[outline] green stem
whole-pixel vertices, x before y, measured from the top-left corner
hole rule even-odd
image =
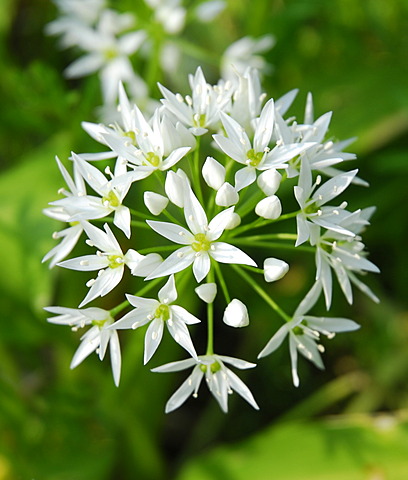
[[[262,241],[267,239],[271,239],[292,240],[296,240],[297,238],[297,234],[287,233],[279,233],[275,234],[256,235],[245,237],[240,237],[235,240],[239,240],[256,241]]]
[[[179,248],[179,245],[166,245],[168,246],[163,246],[151,247],[139,250],[137,252],[143,255],[150,253],[162,252],[171,251],[176,249]]]
[[[291,317],[280,307],[277,304],[269,295],[266,291],[255,282],[253,280],[241,267],[237,265],[231,264],[231,266],[247,283],[266,303],[287,322],[291,321]]]
[[[231,232],[230,236],[234,237],[241,233],[251,229],[260,228],[266,226],[270,224],[275,223],[289,219],[297,216],[300,211],[295,211],[297,212],[293,212],[286,214],[282,215],[276,219],[272,219],[268,220],[268,219],[259,218],[252,222],[246,225],[239,227],[235,229]]]
[[[150,227],[144,222],[133,220],[131,220],[130,225],[136,227],[142,228],[145,229],[150,229]],[[114,221],[114,219],[110,217],[104,217],[106,218],[94,219],[95,222],[100,222],[111,223],[111,225]]]
[[[234,244],[241,245],[239,244],[246,245],[257,247],[273,248],[299,251],[303,251],[311,253],[315,253],[315,249],[313,247],[301,246],[296,247],[292,244],[287,244],[275,242],[263,242],[259,241],[255,242],[251,240],[243,239],[234,239]]]
[[[196,148],[193,155],[193,161],[192,170],[193,178],[193,182],[197,195],[198,200],[200,201],[201,205],[203,205],[203,197],[201,185],[200,172],[200,137],[197,137],[196,142]]]
[[[207,344],[206,355],[213,355],[214,351],[213,343],[214,335],[213,329],[214,327],[213,302],[207,304],[207,330],[208,334],[207,339]],[[214,271],[212,267],[208,274],[208,283],[214,283]]]
[[[214,261],[213,264],[216,274],[221,286],[225,299],[228,304],[230,303],[231,299],[228,289],[228,288],[223,275],[221,271],[221,269],[217,262]]]
[[[146,293],[163,280],[163,278],[158,278],[151,281],[139,290],[133,295],[137,296],[140,296]],[[110,314],[113,318],[115,316],[128,306],[130,304],[128,300],[124,301],[114,308],[110,310]]]

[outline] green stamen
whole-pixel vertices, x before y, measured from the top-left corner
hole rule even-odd
[[[110,255],[107,257],[109,262],[109,267],[113,269],[116,268],[117,268],[123,265],[123,256],[121,255]]]
[[[155,315],[154,313],[155,318],[160,318],[164,321],[166,321],[170,319],[170,313],[168,305],[162,304],[161,303],[157,309],[156,308]]]
[[[105,205],[107,202],[109,206],[114,208],[120,206],[121,204],[120,200],[119,199],[113,190],[111,190],[106,196],[102,197],[102,203]]]
[[[194,236],[194,240],[196,240],[191,245],[194,251],[198,252],[203,251],[207,251],[209,250],[211,246],[211,242],[207,239],[206,235],[202,233],[199,233]]]
[[[263,159],[264,153],[262,152],[255,152],[254,149],[250,149],[246,154],[249,161],[249,165],[255,167],[257,167],[262,160]]]
[[[146,157],[146,159],[152,166],[157,167],[160,165],[160,157],[156,154],[153,152],[148,152],[145,157]]]

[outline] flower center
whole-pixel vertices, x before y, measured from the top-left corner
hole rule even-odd
[[[107,48],[106,50],[105,48],[104,55],[105,59],[109,61],[110,60],[114,59],[118,54],[117,50],[113,48]]]
[[[152,166],[157,167],[160,165],[160,157],[156,154],[153,152],[148,152],[145,156],[146,159]]]
[[[155,318],[160,318],[164,321],[166,321],[170,319],[170,311],[168,305],[164,304],[160,304],[157,308],[154,314]]]
[[[194,236],[194,240],[191,245],[194,251],[197,252],[203,251],[207,251],[211,248],[211,243],[208,239],[205,234],[201,233],[199,233]]]
[[[292,330],[295,335],[299,336],[304,334],[304,331],[302,327],[298,326],[297,326],[292,329],[294,330]]]
[[[249,161],[250,162],[248,162],[250,166],[257,167],[262,160],[264,155],[264,153],[262,152],[255,152],[254,149],[250,149],[246,154]]]
[[[102,197],[102,202],[104,206],[115,208],[121,205],[120,201],[116,194],[112,189],[106,196]]]
[[[124,262],[123,257],[122,255],[108,255],[107,258],[109,262],[109,267],[113,269],[122,266]]]
[[[319,210],[319,206],[314,202],[305,207],[304,212],[305,214],[309,214],[308,215],[317,213]]]
[[[108,322],[108,324],[112,324],[113,322],[113,320],[111,316],[109,314],[106,318],[98,320],[94,319],[91,322],[92,325],[101,328]]]
[[[73,222],[69,222],[70,227],[73,227],[79,225],[79,221],[71,221]]]

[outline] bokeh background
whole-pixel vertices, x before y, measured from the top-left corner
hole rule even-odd
[[[102,363],[92,356],[74,371],[69,370],[70,359],[78,343],[78,334],[46,322],[45,304],[76,305],[84,287],[75,274],[51,270],[39,261],[54,244],[50,234],[59,227],[40,213],[62,185],[54,160],[56,153],[65,160],[71,152],[97,151],[98,146],[80,129],[81,120],[95,121],[94,107],[100,104],[98,81],[94,76],[80,81],[65,81],[61,72],[78,54],[58,49],[56,39],[44,36],[44,25],[56,17],[55,5],[45,0],[1,0],[0,5],[0,206],[0,480],[123,480],[127,479],[228,480],[309,480],[406,480],[408,476],[408,247],[408,2],[404,0],[311,0],[229,0],[227,9],[213,24],[185,29],[182,41],[210,52],[203,65],[208,79],[216,82],[219,52],[244,35],[260,36],[272,32],[277,44],[265,57],[275,68],[262,82],[268,96],[278,97],[294,87],[301,90],[292,112],[301,116],[307,92],[313,91],[316,115],[334,111],[330,134],[339,139],[358,137],[349,150],[357,153],[360,175],[370,183],[370,188],[350,187],[349,198],[354,208],[376,205],[377,210],[364,237],[372,261],[381,268],[381,275],[371,275],[366,281],[382,300],[378,306],[358,293],[351,308],[337,294],[334,313],[355,319],[362,327],[358,332],[332,339],[325,355],[326,371],[320,372],[306,362],[300,362],[301,386],[298,390],[291,385],[287,348],[282,348],[244,376],[261,406],[261,412],[254,411],[236,395],[230,398],[230,414],[225,415],[204,389],[197,400],[190,399],[182,409],[165,416],[164,403],[183,380],[183,374],[155,375],[141,365],[143,331],[123,338],[123,375],[119,389],[113,385],[108,361]],[[274,330],[272,314],[259,301],[250,306],[252,324],[248,331],[231,332],[219,326],[228,354],[252,360]],[[287,278],[272,288],[283,305],[294,305],[309,283],[313,266],[300,255]],[[181,352],[170,343],[163,342],[154,366],[175,359]],[[178,81],[185,88],[185,73],[200,63],[190,48]],[[142,2],[126,0],[111,3],[116,9],[134,11]]]

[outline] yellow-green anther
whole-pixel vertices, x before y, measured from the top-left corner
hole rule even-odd
[[[161,303],[157,309],[156,308],[155,315],[154,313],[155,318],[160,318],[164,321],[166,321],[170,319],[170,311],[168,305],[162,304]]]
[[[119,198],[117,196],[113,190],[111,190],[106,196],[102,197],[102,203],[105,204],[106,202],[112,207],[117,207],[121,205]]]
[[[216,362],[215,362],[210,365],[210,367],[211,373],[215,373],[221,369],[221,367],[220,363]]]
[[[192,244],[191,245],[192,249],[197,252],[203,251],[207,251],[209,250],[211,246],[211,242],[207,239],[206,235],[202,233],[199,233],[194,236],[194,240]]]
[[[254,149],[250,149],[247,153],[247,157],[249,161],[249,165],[255,167],[257,167],[263,158],[264,154],[263,152],[255,152]]]

